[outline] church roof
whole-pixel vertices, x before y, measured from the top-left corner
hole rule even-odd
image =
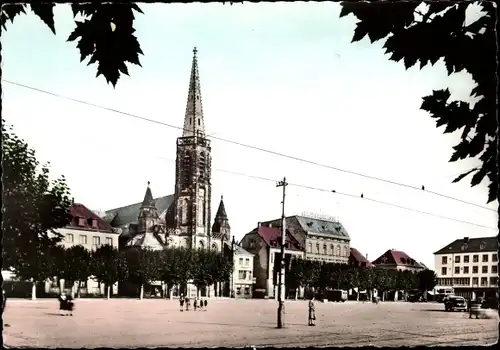
[[[142,233],[144,234],[139,234],[130,239],[127,243],[127,246],[139,246],[145,248],[149,248],[154,250],[159,249],[163,249],[163,244],[151,233]]]
[[[142,207],[155,207],[155,203],[156,204],[153,198],[150,186],[150,182],[148,180],[148,185],[146,191],[142,204]]]
[[[196,46],[193,51],[193,56],[188,95],[184,124],[183,137],[191,137],[199,134],[204,135],[205,131],[203,112],[201,94],[201,90]]]
[[[106,217],[109,223],[114,227],[119,227],[131,224],[132,223],[136,223],[138,219],[139,211],[142,205],[142,202],[140,202],[117,208],[111,209],[106,211]],[[154,199],[155,206],[160,213],[166,210],[174,200],[174,195],[169,195]]]
[[[218,219],[226,220],[228,219],[224,204],[223,197],[222,195],[221,198],[220,203],[215,217],[216,221]]]

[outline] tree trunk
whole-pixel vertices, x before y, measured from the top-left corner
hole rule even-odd
[[[31,292],[32,296],[31,299],[34,300],[38,299],[36,297],[36,281],[33,281],[32,284],[32,294]]]
[[[107,300],[109,300],[111,295],[111,290],[112,286],[111,285],[107,285]]]
[[[359,294],[360,290],[359,285],[356,292],[356,301],[359,302]]]
[[[75,288],[74,281],[72,285],[71,283],[70,295],[74,300],[75,292],[74,294],[75,290]]]
[[[140,288],[140,292],[139,299],[142,300],[143,300],[144,292],[144,284],[141,284]]]
[[[78,281],[77,294],[77,298],[80,298],[81,296],[81,281]]]
[[[64,279],[60,279],[58,278],[59,283],[60,295],[63,295],[64,293],[65,282]]]

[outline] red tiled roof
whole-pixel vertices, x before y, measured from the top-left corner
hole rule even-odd
[[[82,204],[75,203],[71,206],[70,210],[70,214],[73,220],[67,227],[70,228],[85,229],[96,230],[88,221],[88,219],[93,219],[97,220],[97,226],[98,226],[97,230],[102,231],[107,231],[112,232],[112,226],[107,222],[94,213]],[[73,218],[85,218],[84,226],[79,226],[77,221]]]
[[[383,264],[388,265],[409,266],[418,267],[422,267],[418,262],[413,259],[404,252],[395,250],[388,250],[382,255],[371,263],[375,265]]]
[[[256,231],[261,238],[265,241],[267,245],[271,246],[275,246],[279,247],[280,245],[281,233],[281,229],[278,227],[271,227],[261,226],[253,231]],[[289,244],[287,249],[292,250],[301,250],[299,242],[292,236],[288,230],[286,230],[286,242]],[[276,244],[273,243],[276,242]]]
[[[361,253],[356,249],[354,248],[350,248],[350,255],[351,259],[355,260],[357,263],[362,264],[364,263],[367,267],[370,267],[374,265]]]

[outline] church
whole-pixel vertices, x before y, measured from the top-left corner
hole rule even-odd
[[[190,249],[210,249],[222,252],[225,247],[230,246],[230,228],[222,196],[212,226],[211,222],[212,213],[211,200],[211,150],[210,141],[206,138],[197,55],[197,49],[194,47],[192,64],[182,136],[177,139],[175,189],[174,194],[154,199],[152,190],[149,181],[142,202],[106,211],[103,218],[120,233],[119,244],[120,249],[130,246],[146,247],[151,249],[158,250],[168,247],[182,247]],[[194,286],[188,286],[188,295],[193,295]],[[174,290],[174,296],[179,292]]]

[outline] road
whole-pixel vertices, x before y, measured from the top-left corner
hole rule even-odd
[[[464,312],[444,313],[442,304],[389,302],[379,304],[350,302],[342,303],[316,303],[317,326],[307,327],[308,306],[306,301],[290,301],[286,303],[286,328],[276,329],[276,313],[277,303],[271,300],[209,300],[208,311],[179,312],[178,301],[115,299],[110,300],[90,299],[77,300],[74,316],[59,316],[57,300],[16,300],[10,299],[4,316],[4,345],[11,347],[131,347],[236,347],[253,345],[258,347],[265,346],[280,347],[301,346],[387,346],[391,347],[425,345],[483,345],[495,343],[498,338],[498,314],[492,311],[488,319],[470,319]]]

